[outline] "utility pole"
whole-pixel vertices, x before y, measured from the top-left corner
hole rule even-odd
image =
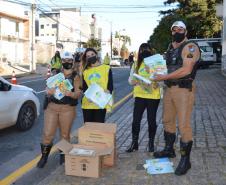
[[[2,31],[1,30],[2,30],[1,26],[2,26],[1,20],[2,20],[0,16],[0,62],[1,64],[2,62],[2,53],[3,55],[2,50]]]
[[[35,36],[35,15],[36,5],[35,0],[32,0],[31,11],[31,26],[30,31],[31,35],[30,44],[30,61],[31,59],[30,66],[30,72],[34,72],[36,69],[36,64],[34,58],[35,58],[34,54],[34,50]]]
[[[81,48],[81,6],[80,9],[80,37],[79,48]]]
[[[226,73],[226,10],[225,12],[226,8],[226,0],[224,0],[223,3],[223,27],[222,42],[222,71],[225,75]]]
[[[110,56],[112,60],[112,43],[113,45],[112,40],[113,39],[112,36],[113,36],[112,33],[112,20],[110,23],[111,25],[111,26],[110,30],[111,28],[110,33]]]

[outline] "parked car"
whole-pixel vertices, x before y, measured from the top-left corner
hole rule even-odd
[[[121,66],[122,59],[120,58],[112,58],[110,62],[110,66]]]
[[[201,52],[201,57],[200,66],[207,68],[214,63],[215,60],[216,62],[216,57],[214,53],[213,54],[213,49],[207,42],[203,41],[198,41],[197,44],[199,45]]]
[[[20,130],[23,131],[30,129],[33,125],[37,117],[39,116],[40,112],[40,103],[35,91],[32,89],[28,87],[20,85],[15,85],[10,83],[6,80],[4,78],[0,77],[0,129],[1,129],[14,125]]]

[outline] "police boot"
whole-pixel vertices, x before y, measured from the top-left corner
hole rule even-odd
[[[176,155],[174,149],[174,143],[176,138],[176,134],[175,133],[171,133],[164,131],[165,146],[163,150],[161,151],[154,152],[154,155],[152,155],[156,158],[162,158],[167,157],[172,158],[176,157]]]
[[[133,136],[132,143],[131,144],[126,151],[128,153],[134,152],[134,151],[138,150],[138,136]]]
[[[181,141],[180,142],[180,148],[181,158],[179,163],[175,171],[175,174],[179,176],[187,173],[187,171],[191,168],[190,157],[191,148],[192,148],[193,141],[187,142],[189,143],[185,143]]]
[[[40,146],[41,144],[41,150],[42,154],[41,158],[37,164],[38,169],[39,168],[43,168],[45,165],[47,161],[50,151],[52,147],[52,144],[48,145],[45,145],[41,143]]]

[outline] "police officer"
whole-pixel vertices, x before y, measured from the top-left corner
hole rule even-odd
[[[198,62],[200,58],[200,50],[197,44],[193,42],[188,40],[186,36],[187,34],[186,25],[181,21],[177,21],[173,23],[171,28],[172,36],[172,42],[169,47],[166,53],[166,59],[168,71],[168,75],[156,75],[155,78],[156,81],[160,81],[164,80],[167,87],[164,94],[163,103],[163,118],[164,128],[165,148],[161,151],[155,152],[154,157],[158,158],[165,157],[169,157],[171,158],[175,157],[174,144],[176,137],[176,115],[178,118],[178,124],[181,137],[180,144],[180,148],[181,158],[179,163],[175,171],[175,175],[182,175],[186,173],[191,167],[190,158],[190,154],[193,142],[192,139],[191,116],[194,102],[195,94],[195,86],[194,81],[196,73]]]
[[[47,88],[47,94],[49,98],[49,102],[45,110],[44,115],[44,123],[43,136],[42,140],[41,147],[42,156],[37,165],[38,168],[43,168],[47,162],[48,156],[52,147],[52,143],[55,135],[55,133],[59,125],[61,138],[70,141],[70,135],[71,127],[76,115],[76,110],[77,100],[81,93],[80,88],[79,90],[80,84],[80,78],[77,72],[73,70],[74,63],[72,54],[68,52],[64,52],[61,58],[62,58],[63,73],[66,79],[70,81],[74,88],[70,91],[65,91],[64,94],[65,96],[59,100],[54,97],[55,87],[51,89]],[[63,159],[60,160],[63,162]]]
[[[96,50],[92,48],[87,48],[82,57],[83,74],[83,79],[82,88],[84,93],[92,83],[96,83],[102,87],[103,89],[111,94],[113,93],[113,80],[112,73],[111,69],[109,65],[102,64],[100,63],[98,58],[98,54]],[[106,112],[108,107],[106,105],[106,107],[102,109],[89,100],[84,96],[82,99],[82,106],[84,122],[99,122],[104,123],[105,121]]]

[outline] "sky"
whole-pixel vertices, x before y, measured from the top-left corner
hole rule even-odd
[[[90,15],[95,13],[97,21],[97,23],[99,19],[104,20],[110,24],[112,21],[112,32],[115,33],[115,31],[120,31],[120,33],[130,36],[131,40],[131,46],[128,46],[130,50],[138,50],[140,44],[147,41],[160,20],[162,19],[159,13],[160,10],[167,10],[174,7],[169,5],[165,6],[163,2],[166,0],[103,0],[43,0],[19,0],[21,1],[30,3],[35,1],[36,3],[41,5],[43,8],[47,9],[50,7],[54,6],[58,8],[62,6],[67,7],[81,7],[81,15]]]

